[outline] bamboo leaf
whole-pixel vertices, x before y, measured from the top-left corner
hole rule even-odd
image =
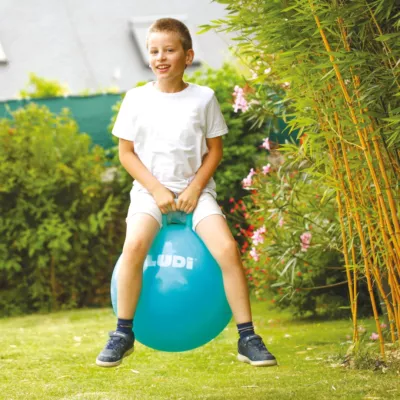
[[[400,37],[400,32],[396,32],[398,33],[394,33],[384,34],[379,36],[374,39],[377,41],[386,41],[391,39]]]

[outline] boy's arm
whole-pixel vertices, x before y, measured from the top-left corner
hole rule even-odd
[[[203,158],[202,164],[196,173],[194,179],[184,191],[180,195],[178,199],[177,208],[188,213],[193,212],[201,193],[215,172],[222,159],[223,153],[223,145],[222,136],[205,140],[209,151]]]
[[[121,163],[128,173],[144,187],[145,187],[154,198],[158,206],[163,213],[176,210],[175,198],[174,194],[162,185],[151,173],[142,162],[135,152],[134,149],[134,143],[131,141],[119,138],[119,158]]]

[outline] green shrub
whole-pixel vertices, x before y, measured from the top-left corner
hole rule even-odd
[[[281,308],[290,308],[295,316],[309,313],[325,315],[333,317],[349,315],[348,302],[348,289],[341,251],[341,234],[334,189],[328,187],[305,172],[307,166],[304,162],[300,165],[289,158],[285,159],[278,151],[272,151],[270,157],[264,156],[264,163],[258,163],[248,181],[250,193],[243,201],[232,204],[231,214],[243,214],[248,224],[248,229],[241,227],[241,234],[248,239],[242,246],[246,271],[252,290],[259,299],[265,299],[272,296],[272,302]],[[366,293],[360,290],[360,301]],[[360,306],[360,313],[366,313],[365,309]]]
[[[29,79],[24,89],[20,90],[19,95],[22,99],[27,99],[50,98],[67,96],[71,94],[68,85],[62,84],[56,80],[51,80],[40,77],[33,73],[29,73]],[[90,89],[84,89],[78,94],[82,97],[89,96],[94,94],[109,93],[116,93],[121,92],[119,88],[115,86],[109,86],[111,87],[99,88],[94,91]]]
[[[253,122],[247,120],[247,116],[240,111],[235,112],[233,106],[234,101],[233,92],[236,85],[243,87],[247,86],[244,78],[232,64],[225,63],[220,69],[215,69],[209,68],[197,71],[194,74],[187,78],[190,82],[211,87],[214,90],[229,130],[228,134],[223,136],[224,150],[224,154],[223,159],[216,172],[214,177],[217,185],[218,200],[226,212],[229,210],[229,201],[230,197],[239,198],[246,194],[240,183],[243,178],[248,172],[248,165],[250,165],[261,151],[258,145],[261,141],[263,137],[268,136],[265,126],[254,129],[252,128]]]
[[[86,305],[95,303],[101,289],[108,286],[111,272],[118,250],[122,246],[124,222],[119,210],[120,202],[111,183],[104,182],[105,160],[104,151],[99,147],[92,147],[89,136],[78,132],[77,124],[65,109],[58,115],[53,114],[45,107],[33,103],[12,113],[13,119],[0,119],[0,234],[2,238],[0,249],[0,315],[5,315]]]
[[[33,73],[29,73],[29,80],[24,89],[21,90],[19,94],[23,99],[32,98],[43,98],[60,97],[69,94],[69,89],[67,85],[61,85],[58,81],[54,80],[48,80],[40,77]]]

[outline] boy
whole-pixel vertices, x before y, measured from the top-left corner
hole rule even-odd
[[[228,130],[213,91],[209,88],[184,82],[182,78],[186,67],[192,63],[194,55],[190,33],[183,23],[174,19],[166,18],[157,20],[149,29],[147,38],[150,66],[156,77],[156,81],[128,91],[121,105],[112,133],[119,138],[119,157],[123,166],[135,180],[130,195],[131,201],[127,217],[127,229],[118,279],[118,314],[117,329],[109,334],[110,338],[107,344],[96,360],[97,365],[107,367],[119,365],[124,357],[132,353],[134,347],[133,318],[141,290],[143,262],[162,223],[162,214],[178,210],[193,214],[193,227],[222,269],[224,287],[240,336],[238,343],[238,360],[257,366],[277,365],[276,359],[266,348],[260,336],[254,333],[247,285],[237,245],[216,200],[215,183],[212,177],[222,157],[222,137]]]

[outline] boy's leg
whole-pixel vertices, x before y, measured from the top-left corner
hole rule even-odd
[[[154,239],[160,228],[159,224],[150,214],[138,213],[128,219],[127,224],[127,231],[123,249],[118,279],[118,297],[117,301],[118,307],[118,318],[123,319],[132,319],[138,302],[142,285],[143,265],[145,259]]]
[[[219,265],[222,271],[224,287],[228,302],[231,308],[236,324],[240,324],[248,322],[252,320],[251,311],[247,281],[244,273],[240,255],[237,244],[233,237],[225,220],[221,215],[210,215],[199,222],[196,228],[196,232],[203,241]]]
[[[159,222],[151,215],[143,213],[136,213],[128,218],[126,237],[123,249],[119,271],[117,284],[118,290],[117,297],[118,319],[117,330],[109,333],[110,338],[105,347],[96,359],[96,364],[105,367],[111,367],[119,365],[122,361],[122,358],[132,353],[134,346],[134,335],[132,331],[132,322],[140,294],[142,284],[143,264],[146,256],[157,233],[160,228]]]
[[[196,231],[220,266],[222,271],[224,286],[226,295],[239,331],[243,327],[251,330],[240,337],[238,344],[238,360],[257,366],[277,365],[276,359],[266,348],[260,336],[253,333],[251,310],[247,283],[242,264],[240,253],[236,242],[223,216],[219,215],[209,215],[201,220],[196,227]]]

